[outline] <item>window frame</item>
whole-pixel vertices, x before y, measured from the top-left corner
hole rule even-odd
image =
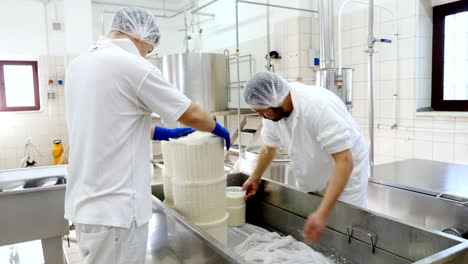
[[[443,96],[444,92],[444,63],[445,23],[445,18],[446,16],[462,12],[468,11],[468,1],[456,1],[449,3],[433,7],[433,43],[432,56],[433,54],[432,63],[432,90],[431,107],[437,111],[468,111],[468,100],[444,100]]]
[[[37,61],[18,61],[4,60],[0,60],[0,112],[7,112],[30,111],[36,111],[40,110],[40,94],[39,90],[38,69],[38,65]],[[8,107],[6,103],[5,82],[3,65],[23,65],[32,66],[33,71],[34,101],[35,102],[34,106],[24,106]]]

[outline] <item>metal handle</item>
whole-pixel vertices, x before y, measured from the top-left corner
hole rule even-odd
[[[447,194],[445,193],[440,193],[440,194],[436,196],[436,198],[442,200],[451,202],[456,203],[457,203],[464,206],[468,206],[468,200],[466,201],[461,201],[453,199],[442,197],[442,196]]]
[[[382,38],[377,40],[380,42],[385,43],[392,43],[392,40],[390,39],[386,39]]]
[[[351,239],[354,231],[361,233],[369,237],[370,238],[371,246],[371,252],[374,253],[375,253],[375,249],[377,240],[377,236],[375,233],[371,232],[368,231],[362,228],[355,226],[346,226],[348,238],[348,242],[349,244],[351,243]]]

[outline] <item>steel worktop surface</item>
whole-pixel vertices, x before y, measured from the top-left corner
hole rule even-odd
[[[368,180],[372,182],[391,186],[436,196],[443,195],[450,196],[456,200],[468,200],[468,166],[464,165],[434,161],[414,159],[409,159],[375,166],[374,173],[374,177]]]
[[[174,264],[182,263],[205,264],[238,263],[239,261],[234,259],[239,257],[221,249],[226,247],[214,239],[206,236],[198,227],[191,225],[189,221],[173,210],[167,207],[159,200],[153,196],[153,215],[149,222],[149,229],[145,264],[161,263]]]

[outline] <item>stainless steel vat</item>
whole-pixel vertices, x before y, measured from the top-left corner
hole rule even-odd
[[[316,86],[323,87],[328,89],[338,95],[342,100],[345,104],[349,111],[352,107],[352,74],[354,70],[353,68],[342,68],[342,74],[340,78],[338,75],[338,70],[334,68],[330,69],[321,69],[316,71]]]
[[[164,77],[184,93],[189,98],[193,101],[201,105],[208,111],[215,112],[224,111],[228,109],[226,74],[227,75],[226,58],[224,54],[207,53],[181,53],[177,54],[169,55],[163,57],[162,69]]]
[[[266,178],[285,183],[292,186],[296,186],[296,181],[294,177],[290,177],[289,172],[290,160],[288,155],[285,150],[279,149],[276,154],[275,158],[271,164],[264,173],[263,177]],[[259,154],[262,146],[253,146],[245,149],[242,156],[242,161],[240,167],[240,171],[247,174],[251,174],[255,168],[257,163]]]
[[[415,262],[419,264],[436,263],[453,263],[457,264],[468,263],[468,242],[462,239],[439,232],[433,232],[400,222],[369,210],[359,208],[339,202],[331,214],[328,222],[326,231],[319,241],[311,246],[315,249],[323,253],[337,263],[358,263],[362,264],[371,263],[411,263]],[[290,236],[302,241],[302,227],[307,216],[317,208],[322,201],[322,197],[316,195],[304,193],[282,184],[267,180],[262,180],[259,190],[255,196],[247,201],[247,222]],[[148,243],[152,245],[151,250],[153,257],[150,263],[158,263],[162,256],[169,260],[178,260],[173,263],[185,263],[187,255],[186,250],[196,248],[204,253],[199,255],[198,263],[244,263],[241,257],[236,255],[230,246],[231,238],[228,231],[228,245],[222,245],[209,235],[195,226],[185,218],[167,207],[161,201],[153,200],[154,210],[159,210],[165,214],[164,220],[172,218],[184,228],[188,237],[195,237],[199,239],[180,239],[173,235],[174,231],[166,230],[150,234]],[[247,179],[248,175],[242,174],[230,174],[227,180],[228,186],[240,186]],[[162,199],[162,186],[153,186],[153,194]],[[167,229],[176,229],[168,222]]]

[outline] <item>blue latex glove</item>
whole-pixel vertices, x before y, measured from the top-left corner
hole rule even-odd
[[[188,135],[195,132],[195,130],[191,128],[176,128],[172,129],[160,127],[156,126],[155,129],[154,133],[153,140],[160,140],[158,141],[164,140],[168,140],[171,138],[177,138]]]
[[[226,145],[227,150],[229,150],[230,146],[230,135],[228,130],[222,126],[217,122],[216,123],[215,129],[210,133],[212,133],[217,136],[221,137],[225,139]]]

